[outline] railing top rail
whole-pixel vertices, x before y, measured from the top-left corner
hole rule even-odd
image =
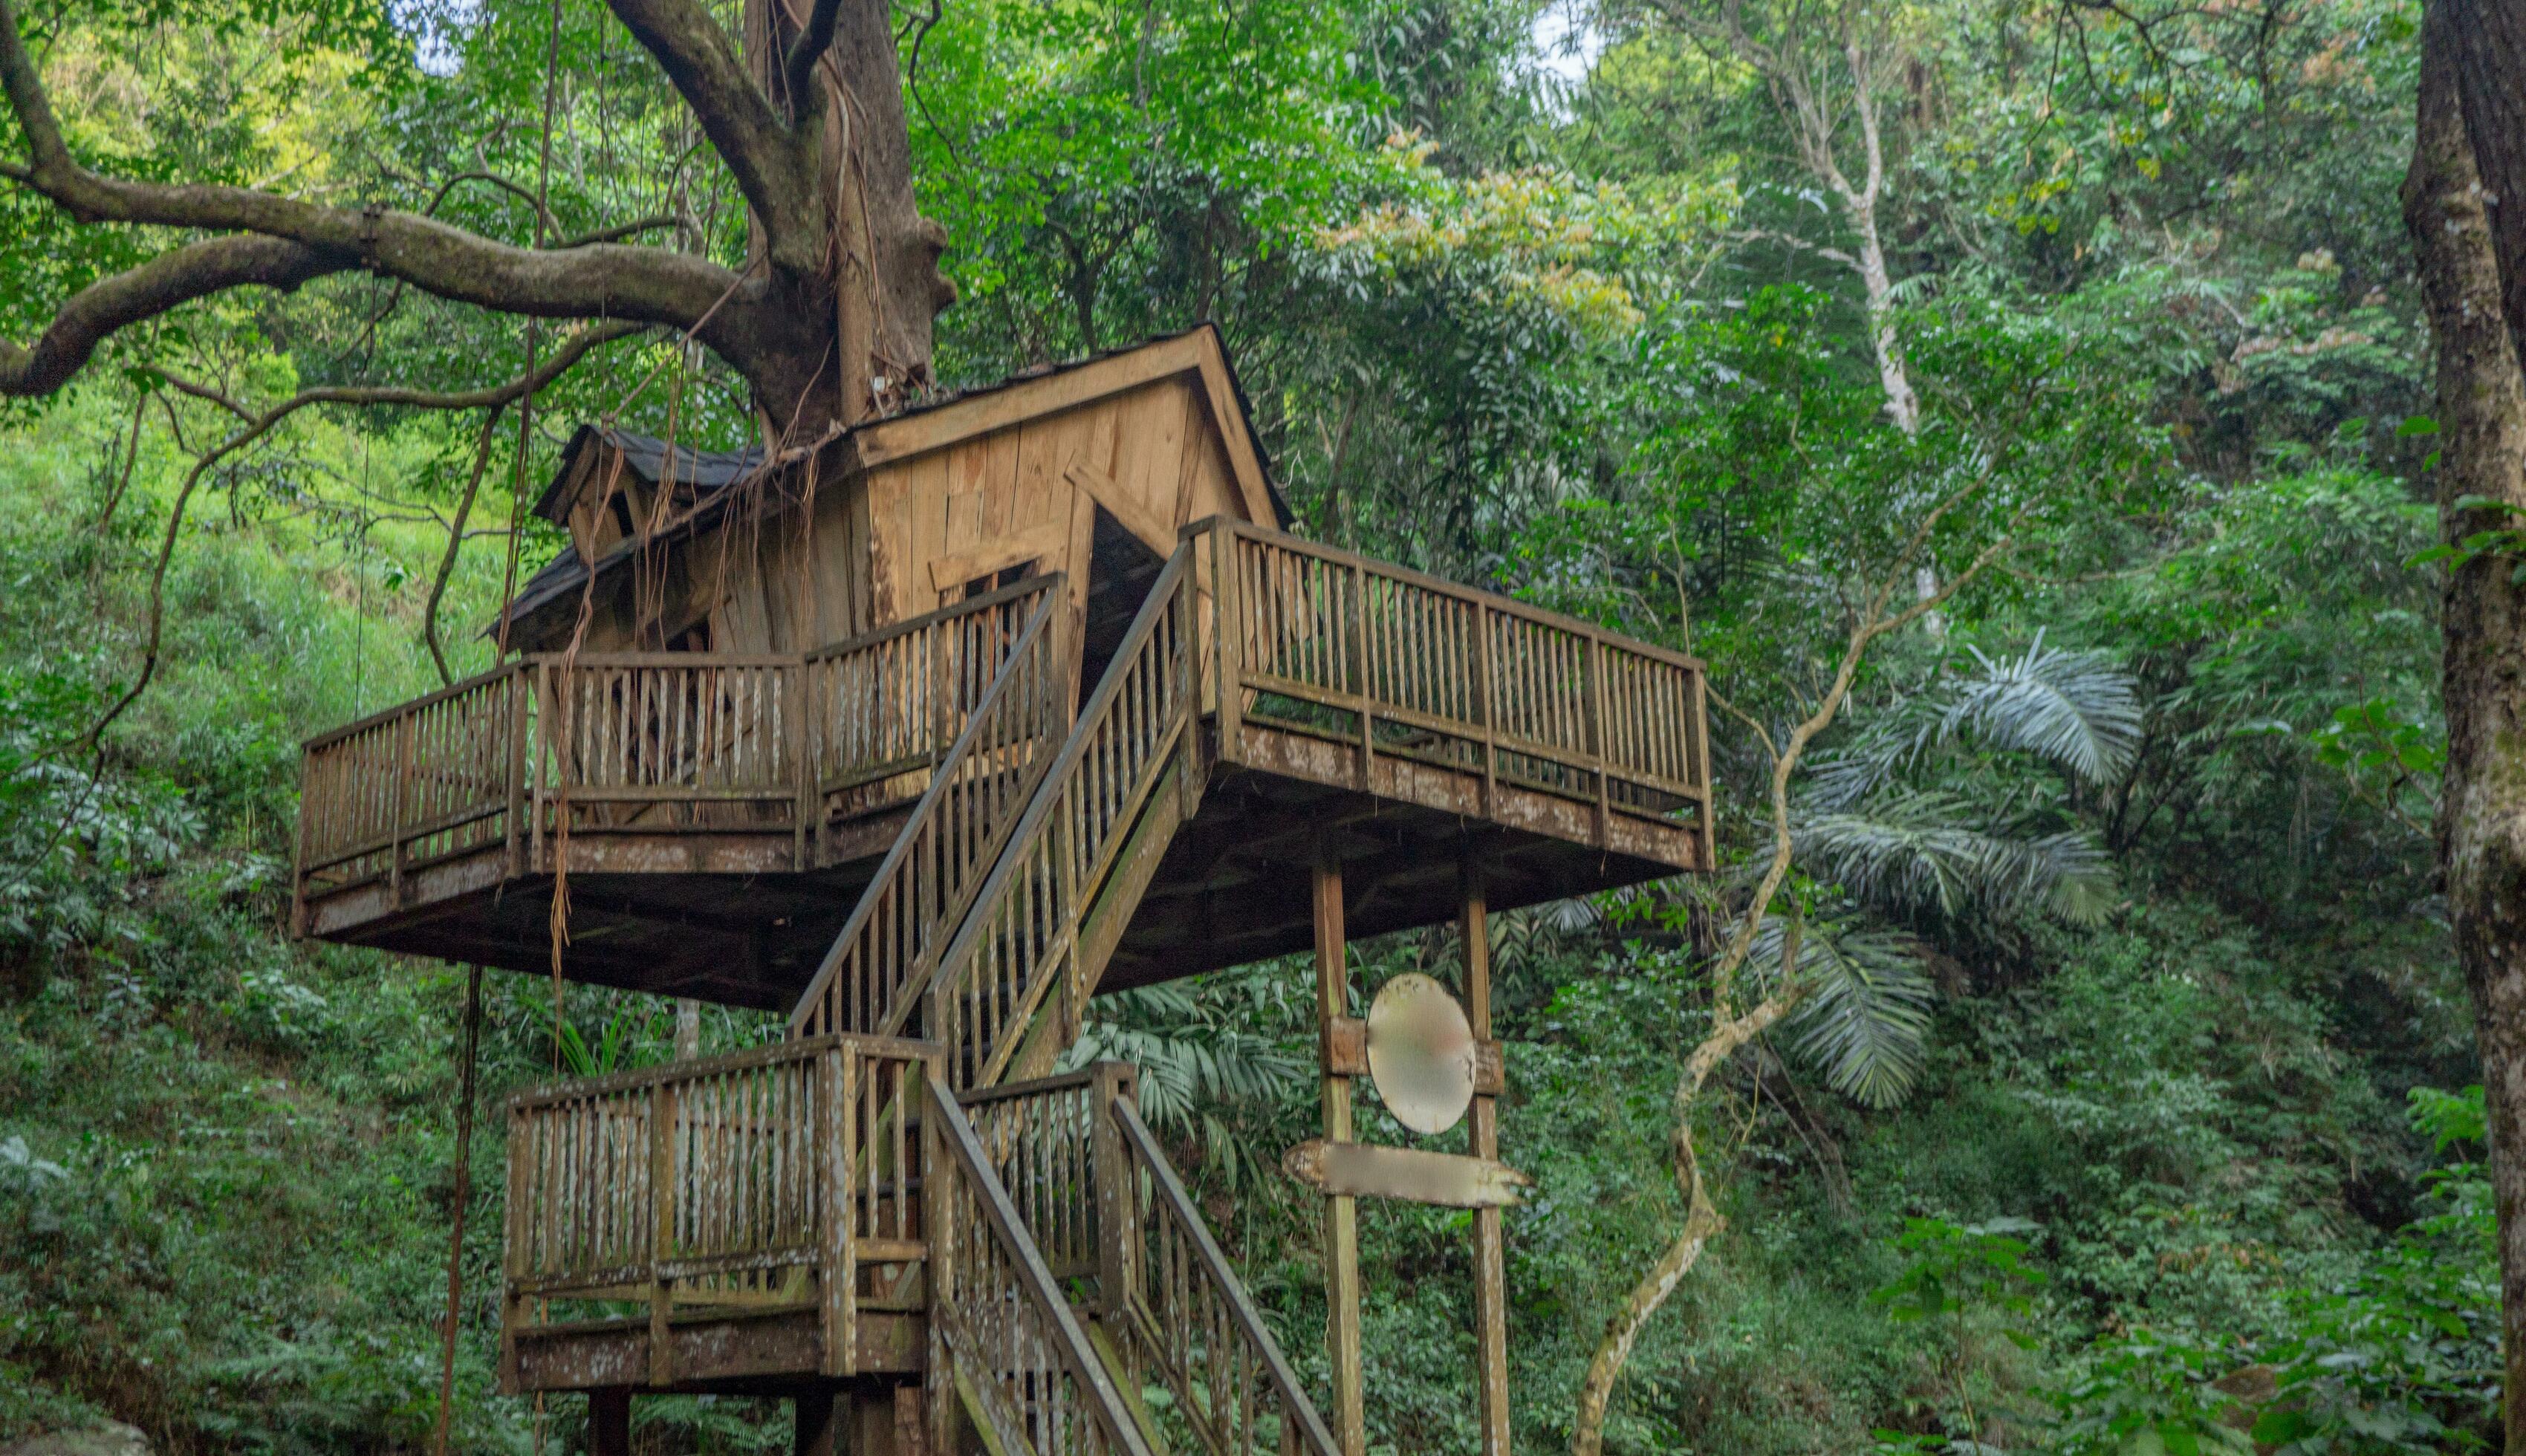
[[[970,1108],[998,1101],[1044,1096],[1091,1086],[1095,1083],[1103,1070],[1131,1064],[1102,1060],[1070,1073],[966,1090],[957,1094],[961,1103]]]
[[[576,670],[625,668],[773,668],[797,667],[803,660],[802,654],[665,651],[591,651],[575,654],[547,652],[525,654],[519,660],[524,664]]]
[[[868,649],[890,639],[918,632],[947,620],[987,610],[1032,594],[1057,588],[1064,575],[1057,572],[1038,575],[845,640],[814,648],[803,654],[804,661],[817,661]]]
[[[1215,529],[1346,567],[1351,567],[1538,625],[1588,637],[1606,645],[1698,673],[1706,670],[1699,658],[1654,644],[1572,616],[1538,607],[1502,593],[1467,585],[1378,559],[1223,516],[1213,516],[1187,525],[1183,531],[1187,537]]]
[[[938,1043],[906,1038],[836,1033],[814,1037],[787,1039],[714,1057],[675,1061],[597,1077],[525,1089],[511,1095],[507,1105],[514,1111],[622,1093],[657,1085],[784,1063],[810,1060],[845,1046],[862,1054],[929,1061],[944,1053]]]
[[[1061,1361],[1085,1392],[1109,1444],[1125,1456],[1151,1456],[1150,1449],[1094,1351],[997,1176],[956,1095],[943,1079],[934,1074],[928,1080],[929,1096],[944,1147],[975,1188],[985,1218],[1014,1267],[1027,1296],[1053,1326]]]
[[[857,652],[961,616],[982,612],[1017,599],[1057,588],[1063,575],[1054,573],[1032,577],[873,631],[799,653],[744,653],[649,651],[635,652],[528,653],[418,698],[402,701],[350,723],[302,738],[302,752],[313,752],[341,739],[470,691],[500,677],[532,666],[572,666],[581,668],[697,667],[760,668],[796,666]]]
[[[1171,1207],[1204,1270],[1228,1305],[1240,1333],[1252,1345],[1280,1398],[1285,1421],[1294,1421],[1309,1456],[1340,1456],[1339,1444],[1315,1408],[1214,1237],[1174,1169],[1129,1098],[1116,1097],[1109,1108],[1133,1153],[1149,1169],[1157,1196]]]
[[[848,918],[836,934],[813,978],[797,999],[790,1024],[793,1035],[809,1021],[876,907],[878,887],[886,884],[916,848],[917,828],[936,812],[939,801],[955,786],[955,768],[970,752],[975,737],[988,728],[992,710],[1018,677],[1004,668],[994,678],[932,775],[931,781]],[[1046,596],[1034,610],[1006,657],[1006,663],[1015,665],[1048,628],[1062,597],[1057,593]],[[920,993],[921,986],[907,984],[900,993],[907,999]],[[1059,573],[1045,579],[1058,581]]]
[[[418,698],[400,702],[354,721],[302,739],[302,753],[311,753],[339,740],[476,689],[501,677],[519,671],[520,663],[512,661],[467,678]]]

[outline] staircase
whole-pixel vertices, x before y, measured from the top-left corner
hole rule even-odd
[[[1456,856],[1475,844],[1522,901],[1568,894],[1710,863],[1698,664],[1508,601],[1246,527],[1188,529],[1078,710],[1064,591],[1047,583],[954,688],[972,707],[802,993],[779,1045],[529,1093],[513,1101],[503,1381],[510,1390],[661,1390],[901,1391],[895,1444],[998,1456],[1338,1454],[1338,1447],[1137,1111],[1128,1067],[1051,1075],[1096,990],[1292,949],[1291,885],[1329,835],[1351,835],[1365,883],[1357,923],[1372,930],[1431,923],[1452,912]]]
[[[959,1414],[1000,1454],[1288,1451],[1337,1456],[1333,1442],[1112,1067],[1055,1079],[1042,1076],[1077,1034],[1086,999],[1168,841],[1198,805],[1193,546],[1187,542],[1162,571],[1087,703],[1069,721],[1050,591],[1027,624],[1008,661],[800,1001],[790,1031],[801,1042],[842,1033],[917,1037],[944,1050],[922,1097],[929,1212],[931,1445],[946,1450]],[[1168,1390],[1172,1440],[1139,1392],[1153,1379]]]

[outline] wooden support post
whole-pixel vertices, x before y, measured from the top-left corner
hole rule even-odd
[[[848,1456],[911,1456],[922,1449],[922,1421],[918,1386],[900,1386],[882,1390],[858,1390],[846,1397],[849,1407]]]
[[[630,1411],[632,1392],[628,1387],[614,1387],[591,1390],[588,1397],[588,1445],[590,1456],[632,1456]]]
[[[844,1456],[838,1438],[837,1392],[831,1384],[800,1387],[794,1396],[793,1456]]]
[[[1095,1065],[1091,1106],[1092,1165],[1099,1240],[1097,1316],[1119,1330],[1127,1319],[1141,1263],[1137,1243],[1139,1221],[1137,1176],[1127,1156],[1114,1108],[1117,1099],[1137,1100],[1136,1068],[1119,1062],[1101,1062]]]
[[[1510,1456],[1505,1318],[1503,1208],[1488,1206],[1475,1209],[1475,1308],[1481,1456]],[[1479,869],[1469,864],[1463,870],[1461,935],[1464,952],[1466,1008],[1473,1035],[1479,1043],[1492,1038],[1486,891]],[[1468,1127],[1471,1155],[1495,1162],[1498,1153],[1495,1095],[1480,1092],[1473,1098]]]
[[[1333,1426],[1343,1456],[1363,1456],[1366,1451],[1355,1197],[1327,1195],[1324,1227],[1329,1351],[1334,1386]],[[1313,873],[1313,902],[1322,1075],[1323,1131],[1329,1141],[1349,1141],[1353,1136],[1350,1078],[1334,1073],[1329,1044],[1337,1021],[1348,1015],[1348,979],[1345,956],[1343,887],[1340,865],[1320,845]]]

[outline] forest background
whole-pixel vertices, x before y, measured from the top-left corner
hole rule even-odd
[[[953,0],[898,10],[918,183],[962,300],[939,320],[939,375],[972,383],[1217,318],[1307,532],[1687,646],[1712,663],[1725,857],[1750,865],[1769,843],[1765,747],[1825,695],[1872,561],[1956,480],[2005,476],[2009,550],[1869,661],[1793,788],[1799,960],[1820,991],[1719,1073],[1693,1111],[1722,1234],[1642,1337],[1605,1430],[1617,1452],[2451,1451],[2497,1443],[2499,1320],[2471,1032],[2432,857],[2441,729],[2428,346],[2395,190],[2410,154],[2418,7],[2400,0],[1748,4],[1610,0],[1576,14],[1518,0]],[[655,332],[602,345],[541,396],[519,457],[516,413],[311,405],[239,445],[240,421],[316,385],[470,388],[515,376],[553,333],[353,276],[194,306],[121,337],[71,392],[0,414],[0,1439],[121,1418],[172,1452],[419,1449],[432,1425],[451,1204],[458,972],[283,938],[298,738],[489,664],[484,625],[508,582],[564,544],[515,510],[581,418],[725,446],[754,427],[726,368]],[[743,256],[744,208],[645,58],[592,0],[86,0],[26,10],[73,143],[134,176],[205,176],[415,209],[515,240],[618,227],[724,259]],[[1710,1018],[1706,971],[1745,875],[1500,917],[1506,1157],[1539,1180],[1507,1225],[1519,1443],[1558,1450],[1606,1321],[1686,1218],[1669,1152],[1671,1088]],[[1313,1215],[1276,1162],[1314,1123],[1306,968],[1280,962],[1108,1000],[1084,1052],[1126,1056],[1288,1350],[1324,1381]],[[1363,1214],[1372,1443],[1399,1453],[1474,1450],[1464,1219],[1383,1205]],[[659,1002],[491,977],[481,1106],[532,1080],[670,1056],[673,1013]],[[454,1419],[462,1448],[524,1452],[578,1442],[581,1410],[493,1392],[500,1151],[477,1138]],[[0,190],[0,337],[21,337],[131,245]],[[644,1452],[771,1450],[789,1438],[773,1407],[682,1398],[639,1407]],[[1450,957],[1436,933],[1368,946],[1366,981]],[[774,1034],[753,1017],[711,1012],[713,1048]]]

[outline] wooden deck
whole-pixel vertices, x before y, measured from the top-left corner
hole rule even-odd
[[[956,1094],[939,1078],[936,1048],[830,1036],[724,1058],[552,1087],[514,1099],[501,1378],[506,1392],[707,1392],[800,1396],[843,1386],[935,1390],[928,1419],[943,1419],[949,1391],[985,1449],[1054,1453],[1285,1452],[1336,1456],[1337,1444],[1136,1105],[1136,1069],[1109,1061],[1057,1077]],[[934,1358],[949,1362],[945,1380],[928,1380]],[[974,1441],[946,1438],[933,1449],[972,1449]]]
[[[768,1009],[788,1006],[1007,655],[1022,623],[1059,584],[1043,577],[837,646],[787,658],[687,653],[535,655],[310,740],[305,750],[293,925],[301,935],[531,972],[549,967],[549,914],[556,881],[567,879],[573,979]]]
[[[1037,580],[816,654],[777,659],[686,654],[528,659],[309,742],[294,922],[305,935],[534,972],[547,969],[554,884],[567,881],[572,979],[770,1009],[788,1008],[818,969],[942,761],[981,706],[1047,587]],[[1137,985],[1307,946],[1307,865],[1321,851],[1344,860],[1360,934],[1448,920],[1459,864],[1484,862],[1497,908],[1558,898],[1711,867],[1702,676],[1698,663],[1565,617],[1276,532],[1213,521],[1187,529],[1191,550],[1183,670],[1198,699],[1188,771],[1202,776],[1197,812],[1138,874],[1146,893],[1115,947],[1108,985]],[[1015,786],[1035,782],[1019,733],[981,769]],[[1061,679],[1039,701],[1068,702],[1079,689]]]

